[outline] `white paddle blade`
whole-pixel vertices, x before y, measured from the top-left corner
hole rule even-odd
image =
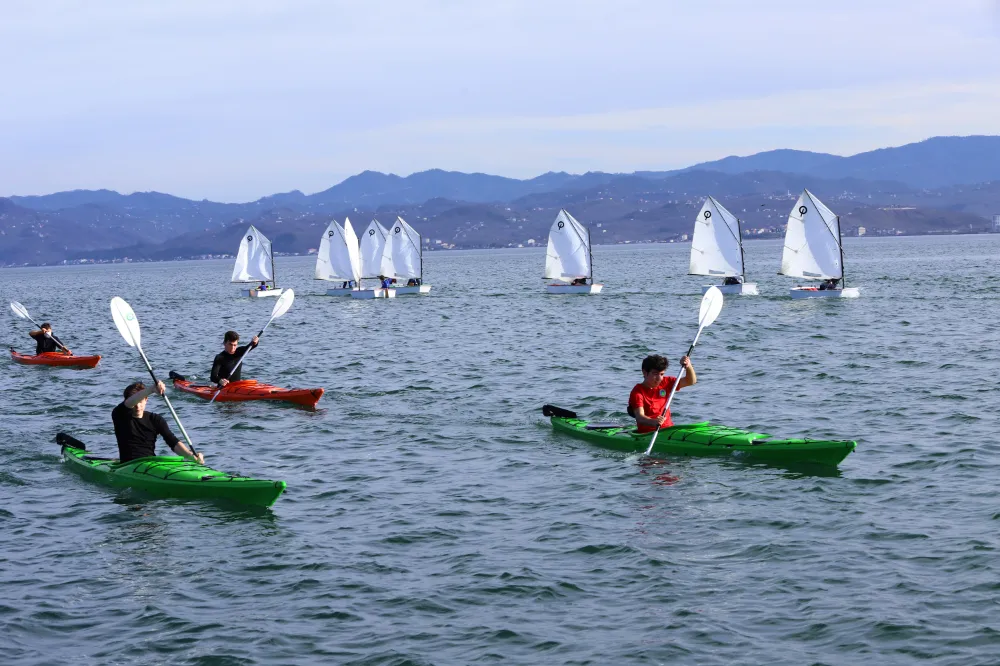
[[[272,311],[271,320],[279,317],[286,313],[290,308],[294,299],[294,291],[289,289],[284,291],[275,304]]]
[[[127,302],[117,296],[111,299],[110,306],[115,325],[122,336],[129,345],[135,347],[140,346],[140,342],[141,334],[139,324],[134,312]]]
[[[701,303],[699,317],[699,328],[703,328],[713,323],[721,312],[724,300],[723,294],[717,287],[713,286],[706,291]]]
[[[22,319],[29,319],[29,315],[25,307],[21,303],[14,301],[9,304],[11,309],[15,315]]]

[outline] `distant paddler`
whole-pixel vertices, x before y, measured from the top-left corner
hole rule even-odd
[[[258,336],[253,336],[250,345],[238,346],[240,335],[235,331],[229,330],[224,335],[224,350],[215,356],[211,372],[211,381],[218,385],[220,389],[224,387],[231,382],[240,380],[242,368],[241,360],[246,353],[257,346],[259,342]]]
[[[119,450],[119,462],[124,463],[139,458],[155,456],[155,446],[157,435],[161,436],[174,453],[204,465],[203,453],[193,454],[190,448],[173,433],[161,415],[145,411],[148,397],[154,393],[165,396],[165,385],[158,381],[155,386],[147,388],[142,382],[136,382],[124,388],[124,399],[112,412],[112,419]]]
[[[688,356],[684,356],[679,360],[684,372],[680,380],[673,376],[666,376],[665,372],[669,364],[668,358],[658,355],[649,355],[642,362],[641,368],[644,379],[631,390],[628,403],[628,413],[635,419],[638,433],[653,432],[660,428],[673,426],[667,403],[672,391],[691,386],[698,382],[694,369]],[[676,382],[677,388],[673,389]]]
[[[72,355],[72,351],[65,347],[61,341],[52,332],[52,327],[50,323],[44,321],[38,330],[34,330],[27,333],[36,341],[36,355],[47,353],[58,352],[61,348],[67,354]]]

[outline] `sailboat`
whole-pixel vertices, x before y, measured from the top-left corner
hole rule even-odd
[[[759,295],[757,284],[745,282],[745,270],[740,221],[713,197],[709,196],[696,217],[692,241],[689,274],[726,278],[722,285],[708,285],[703,287],[703,293],[715,286],[724,294],[739,295]]]
[[[242,238],[231,279],[232,283],[252,283],[271,282],[271,287],[265,290],[252,287],[240,290],[241,296],[253,298],[279,296],[282,292],[282,288],[277,288],[274,278],[274,262],[271,247],[271,242],[252,225]]]
[[[342,284],[327,289],[326,296],[348,296],[354,290],[359,288],[361,269],[359,242],[348,217],[342,226],[333,219],[326,229],[320,241],[315,270],[315,279],[338,282]]]
[[[593,284],[592,256],[589,231],[563,208],[550,229],[543,279],[562,282],[547,285],[547,293],[560,294],[599,294],[604,284]]]
[[[801,286],[790,288],[791,298],[859,298],[859,288],[844,286],[843,251],[839,218],[808,190],[804,190],[789,215],[787,225],[780,274],[812,280],[826,280],[820,288]],[[840,285],[834,286],[836,280]]]
[[[422,284],[422,240],[420,234],[401,218],[397,217],[396,221],[390,229],[383,254],[382,275],[396,279],[398,283],[395,289],[397,295],[423,294],[430,293],[431,285]],[[408,284],[403,284],[404,279]]]
[[[396,297],[396,290],[392,288],[383,288],[379,285],[375,287],[363,288],[362,280],[377,280],[385,276],[383,272],[383,258],[388,232],[378,221],[373,219],[365,231],[360,241],[360,249],[361,271],[359,278],[359,289],[351,290],[351,297],[360,299],[391,298]]]

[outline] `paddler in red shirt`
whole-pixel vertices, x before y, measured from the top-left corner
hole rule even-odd
[[[629,396],[628,411],[635,419],[639,433],[653,432],[658,427],[669,427],[673,425],[669,411],[664,414],[664,408],[672,388],[677,379],[673,376],[666,376],[665,372],[668,366],[668,359],[659,355],[650,355],[644,359],[641,366],[644,380],[633,388]],[[697,384],[697,378],[689,357],[683,356],[679,361],[686,372],[678,384],[678,389]]]

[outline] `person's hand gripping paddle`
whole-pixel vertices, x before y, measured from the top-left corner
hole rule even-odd
[[[699,329],[685,356],[690,357],[704,328],[712,324],[718,316],[723,306],[723,295],[719,289],[713,285],[705,294],[701,302],[699,317]],[[665,415],[669,409],[673,397],[680,381],[685,375],[686,370],[683,366],[672,387],[662,414]],[[648,456],[651,452],[662,424],[659,424],[654,432],[649,445],[644,454]]]
[[[20,318],[30,321],[41,330],[41,326],[31,318],[26,308],[20,303],[16,301],[11,301],[10,307],[14,314]],[[66,352],[71,354],[70,350],[52,337],[54,343]]]
[[[134,312],[127,302],[117,296],[111,299],[110,307],[115,324],[122,336],[129,345],[137,349],[155,385],[159,382],[141,346],[141,334],[140,327]],[[185,439],[188,447],[194,456],[199,455],[165,392],[162,396],[175,422]]]
[[[271,322],[285,314],[290,308],[294,299],[294,291],[291,289],[286,289],[278,299],[274,306],[269,320],[257,335],[258,341],[267,329]],[[246,356],[253,348],[248,348],[239,359],[230,374],[230,377],[239,368]],[[208,404],[213,402],[223,389],[219,388],[213,395]]]

